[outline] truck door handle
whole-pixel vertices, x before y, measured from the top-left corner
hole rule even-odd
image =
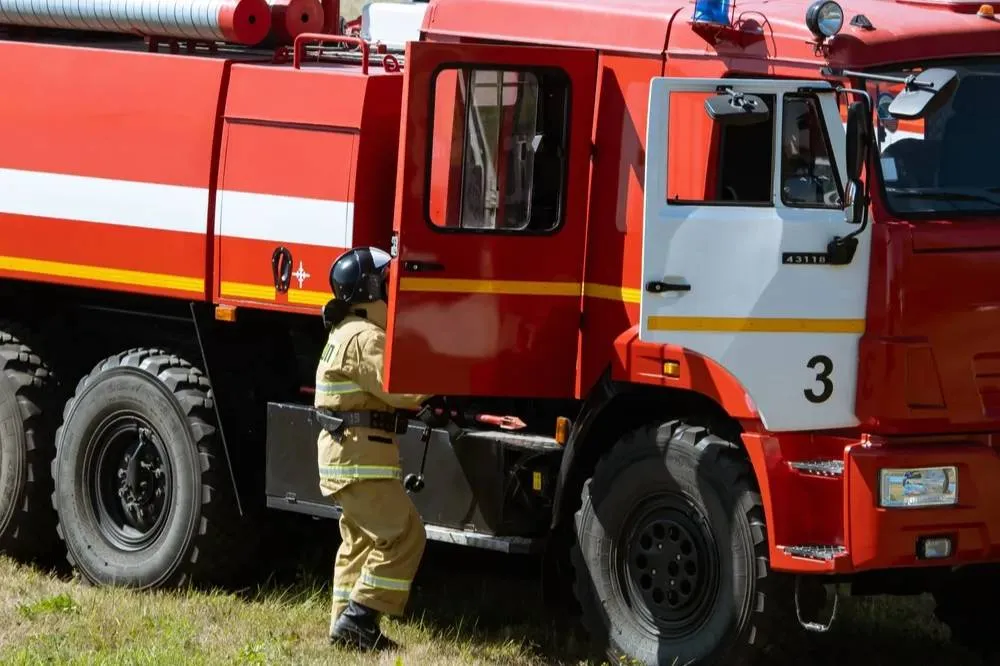
[[[658,281],[648,281],[645,286],[646,291],[654,293],[660,293],[668,291],[691,291],[691,286],[687,284],[669,283]]]
[[[277,292],[283,293],[287,291],[290,283],[292,268],[292,256],[290,251],[283,246],[277,246],[272,253],[272,273],[274,286]]]
[[[402,264],[403,270],[409,272],[420,272],[439,271],[444,270],[444,266],[438,263],[433,262],[415,261],[404,261]]]

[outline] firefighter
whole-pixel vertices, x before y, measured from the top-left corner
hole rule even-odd
[[[428,396],[384,393],[382,387],[387,311],[386,276],[391,257],[377,248],[354,248],[341,255],[330,268],[330,284],[335,297],[323,308],[324,324],[331,329],[316,371],[315,411],[323,429],[318,438],[318,460],[321,494],[333,497],[342,510],[340,529],[342,540],[335,561],[329,642],[367,650],[397,647],[378,628],[381,614],[401,615],[424,549],[426,536],[422,519],[402,484],[397,436],[406,431],[409,420],[406,410],[428,413],[422,406]]]

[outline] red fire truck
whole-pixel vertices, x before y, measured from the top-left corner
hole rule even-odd
[[[786,621],[822,629],[831,619],[829,585],[850,582],[853,594],[933,592],[956,640],[985,644],[1000,547],[1000,384],[1000,125],[997,121],[1000,27],[991,6],[957,0],[820,0],[809,6],[760,0],[458,0],[368,5],[347,37],[337,4],[241,0],[188,0],[164,16],[156,3],[0,2],[0,295],[0,546],[11,555],[34,557],[62,551],[87,581],[147,588],[222,579],[257,559],[274,534],[259,527],[289,514],[336,518],[338,508],[318,492],[312,393],[331,263],[345,248],[374,244],[393,253],[385,388],[442,396],[464,434],[436,430],[426,446],[416,423],[403,438],[404,474],[432,539],[509,552],[541,552],[548,572],[573,592],[584,623],[603,652],[649,663],[714,664],[752,654]]]

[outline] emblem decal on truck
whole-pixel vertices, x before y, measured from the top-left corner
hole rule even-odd
[[[305,271],[304,266],[302,261],[300,259],[299,265],[296,271],[291,275],[296,278],[300,289],[303,287],[303,282],[312,275]]]

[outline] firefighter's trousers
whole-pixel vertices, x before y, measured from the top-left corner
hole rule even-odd
[[[416,573],[425,547],[426,535],[421,517],[401,483],[396,442],[385,442],[385,433],[378,433],[380,441],[366,441],[366,432],[350,433],[340,443],[323,431],[319,444],[321,474],[324,494],[330,493],[341,508],[340,531],[342,540],[335,559],[330,629],[350,600],[389,615],[402,615],[408,600],[412,581]],[[354,454],[356,445],[365,447],[364,453],[361,461]],[[338,468],[344,471],[341,478],[336,478]],[[374,452],[376,460],[368,458]]]

